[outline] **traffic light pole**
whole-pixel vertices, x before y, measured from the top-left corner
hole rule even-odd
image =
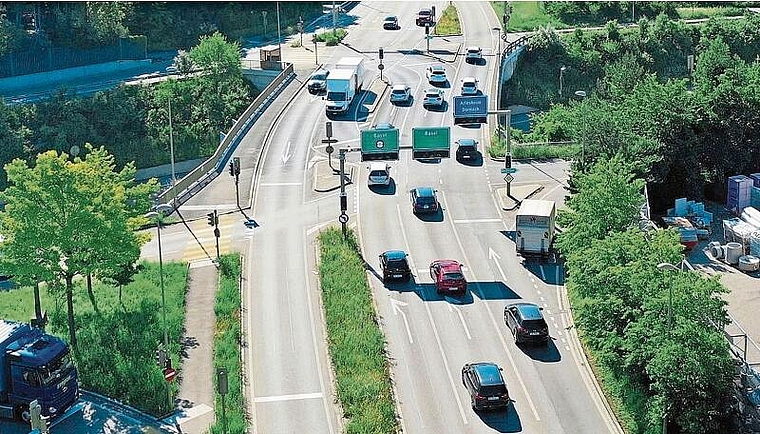
[[[325,123],[326,131],[326,137],[328,138],[322,140],[322,144],[323,143],[327,144],[325,151],[327,152],[328,156],[328,165],[335,175],[338,171],[332,166],[331,159],[331,155],[334,151],[333,143],[337,143],[338,140],[332,138],[332,124],[329,120]]]
[[[489,111],[488,114],[495,114],[497,117],[497,125],[500,123],[501,117],[500,115],[505,115],[505,124],[503,125],[502,132],[505,142],[506,147],[505,152],[505,166],[501,173],[511,174],[510,170],[512,167],[511,134],[510,130],[511,120],[511,110],[496,110],[494,111]],[[506,184],[506,192],[508,197],[511,197],[511,181],[505,178]]]
[[[340,175],[340,202],[341,214],[339,220],[342,226],[342,233],[344,240],[347,239],[347,227],[348,215],[346,214],[347,206],[347,195],[345,189],[345,157],[346,149],[339,149]]]
[[[214,225],[215,227],[214,232],[216,243],[216,253],[217,263],[219,263],[220,259],[220,249],[219,245],[220,231],[218,227],[219,219],[217,210],[214,210]]]

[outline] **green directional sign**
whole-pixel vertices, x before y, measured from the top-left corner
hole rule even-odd
[[[374,129],[361,131],[361,147],[362,161],[377,160],[398,160],[399,156],[399,131],[396,127],[389,129]]]
[[[412,130],[412,147],[414,159],[437,158],[448,158],[450,155],[450,127],[414,127]]]

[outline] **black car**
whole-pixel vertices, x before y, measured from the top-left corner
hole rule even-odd
[[[478,363],[466,364],[462,369],[462,380],[469,393],[471,400],[471,405],[474,410],[478,410],[486,408],[499,408],[508,407],[511,402],[506,384],[502,376],[500,367],[494,363],[488,362],[482,362]]]
[[[477,149],[478,142],[473,139],[464,138],[466,139],[460,139],[455,142],[458,146],[456,152],[456,159],[459,161],[475,161],[478,157],[478,147]]]
[[[432,187],[419,187],[414,189],[410,190],[410,197],[412,205],[413,213],[438,213],[439,206],[435,191]]]
[[[383,281],[385,282],[394,279],[398,279],[407,280],[411,278],[411,271],[407,259],[407,255],[404,251],[398,250],[390,250],[379,255],[380,264],[382,271]]]
[[[542,314],[542,308],[535,304],[524,302],[508,304],[504,310],[504,319],[505,323],[512,333],[515,343],[532,342],[545,343],[549,340],[548,326]]]
[[[394,30],[399,28],[398,20],[396,16],[386,16],[383,22],[383,29],[385,29]]]

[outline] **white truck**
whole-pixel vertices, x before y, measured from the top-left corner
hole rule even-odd
[[[339,60],[334,70],[330,72],[326,82],[327,97],[326,110],[328,114],[337,113],[344,113],[348,111],[353,100],[362,88],[364,84],[363,80],[365,71],[364,64],[364,59],[360,57],[344,57]]]
[[[555,231],[556,209],[554,201],[526,199],[522,202],[516,216],[515,235],[516,251],[522,254],[537,254],[547,256],[550,254],[550,250],[553,240]]]

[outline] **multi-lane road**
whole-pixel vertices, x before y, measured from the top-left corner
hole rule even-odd
[[[366,183],[367,169],[354,153],[348,159],[358,169],[354,184],[348,186],[350,223],[358,230],[364,257],[375,268],[368,273],[392,362],[392,374],[405,433],[478,433],[482,432],[577,433],[605,433],[618,431],[599,394],[572,333],[572,322],[563,299],[562,272],[557,264],[524,261],[516,255],[511,236],[514,214],[500,209],[495,190],[503,185],[500,164],[484,158],[480,164],[462,165],[452,158],[425,162],[412,160],[410,151],[402,150],[399,161],[392,162],[393,194],[370,190]],[[254,433],[337,433],[342,431],[342,415],[336,404],[320,304],[315,237],[319,228],[336,220],[338,209],[337,192],[317,193],[312,189],[313,165],[326,157],[322,143],[326,118],[323,99],[301,89],[272,126],[250,195],[254,198],[251,212],[260,226],[248,231],[237,223],[223,242],[245,253],[244,292],[245,367]],[[412,126],[451,126],[452,140],[475,137],[482,145],[487,142],[488,129],[453,126],[452,97],[458,94],[462,77],[477,77],[484,93],[491,94],[495,81],[498,19],[487,2],[457,3],[464,36],[449,38],[449,44],[482,46],[486,63],[478,65],[465,63],[461,55],[443,62],[411,50],[425,48],[424,31],[413,23],[416,12],[430,2],[362,2],[350,12],[357,19],[344,43],[325,61],[327,69],[343,56],[363,56],[368,66],[368,81],[377,73],[377,48],[384,47],[385,80],[410,86],[415,99],[411,105],[393,106],[385,98],[371,114],[360,104],[355,104],[350,115],[333,120],[333,131],[339,146],[358,146],[359,131],[379,122],[390,122],[401,130],[401,146],[411,144]],[[459,374],[465,362],[494,361],[502,367],[514,405],[507,411],[475,413]],[[505,304],[520,298],[543,305],[552,338],[547,348],[516,347],[501,318]],[[568,165],[561,162],[517,163],[516,183],[543,184],[540,196],[562,203]],[[453,298],[437,296],[426,268],[433,259],[455,259],[463,263],[470,286],[466,296]],[[401,249],[409,253],[415,277],[409,284],[383,284],[372,271],[378,271],[377,255],[387,249]],[[429,86],[424,73],[426,66],[444,63],[450,83],[445,89],[446,110],[430,111],[421,106],[422,95]],[[408,190],[421,185],[436,188],[443,211],[435,218],[418,218],[411,213]],[[208,203],[193,202],[193,207],[233,205],[227,179],[217,178],[202,195]],[[402,29],[394,31],[381,30],[386,15],[397,15]],[[180,235],[165,234],[181,253]],[[236,155],[249,160],[244,139]],[[212,202],[216,191],[227,203]],[[434,2],[439,12],[448,4]]]

